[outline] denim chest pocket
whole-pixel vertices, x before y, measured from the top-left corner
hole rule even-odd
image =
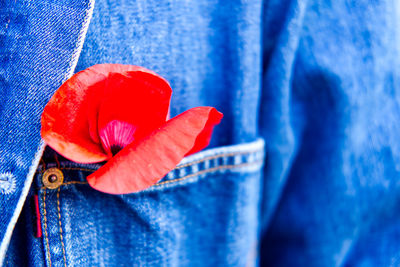
[[[39,187],[38,191],[42,233],[43,263],[48,266],[253,266],[256,261],[256,255],[262,170],[264,159],[264,141],[260,139],[250,143],[214,148],[184,158],[181,163],[157,184],[142,192],[125,195],[109,195],[94,190],[86,182],[86,177],[100,166],[93,164],[77,164],[69,161],[45,164],[36,176]],[[63,178],[59,185],[51,188],[42,183],[43,175],[50,168],[58,168],[62,173]]]

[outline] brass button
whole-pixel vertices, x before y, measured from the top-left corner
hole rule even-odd
[[[55,189],[59,187],[63,182],[64,178],[63,174],[61,170],[57,168],[50,168],[44,172],[42,179],[42,181],[45,186],[46,187],[50,189]]]

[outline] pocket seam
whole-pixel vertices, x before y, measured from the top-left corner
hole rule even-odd
[[[216,172],[220,170],[225,170],[239,168],[248,166],[261,164],[264,161],[262,160],[258,160],[260,161],[241,163],[243,164],[229,165],[224,165],[212,168],[211,168],[201,171],[195,173],[179,178],[158,183],[152,186],[153,188],[156,187],[175,182],[177,182],[188,179],[192,177],[198,176],[203,174]]]
[[[239,155],[250,154],[258,152],[262,150],[263,149],[255,149],[257,150],[244,151],[234,152],[221,154],[213,156],[206,157],[200,160],[198,160],[188,163],[180,165],[179,165],[170,171],[177,170],[183,168],[192,166],[196,164],[215,159],[219,158],[236,156]],[[82,171],[93,172],[97,170],[93,169],[85,168],[67,167],[62,167],[61,170],[73,170]],[[235,166],[240,166],[238,165],[232,165]],[[64,185],[64,184],[65,183],[61,184]]]
[[[241,163],[243,164],[229,165],[224,165],[212,168],[211,168],[201,171],[179,178],[171,180],[169,180],[155,184],[149,188],[152,188],[160,186],[171,183],[177,182],[191,178],[197,176],[205,174],[210,173],[216,172],[220,170],[226,170],[245,167],[254,165],[258,165],[263,163],[263,160],[258,160],[260,161]],[[75,181],[69,181],[71,182],[66,182],[60,185],[60,187],[63,186],[74,184],[88,184],[87,182]],[[47,187],[41,187],[41,189],[45,189]]]
[[[148,189],[160,188],[168,184],[177,183],[181,181],[186,180],[190,178],[199,176],[205,174],[213,173],[222,170],[228,170],[240,168],[260,165],[261,166],[264,162],[264,156],[260,156],[262,157],[253,161],[234,164],[225,164],[213,167],[209,167],[205,169],[196,171],[186,175],[172,179],[158,182],[149,188]],[[248,150],[234,151],[221,152],[217,154],[205,156],[204,158],[196,159],[192,161],[178,165],[168,173],[170,174],[174,171],[179,171],[185,168],[197,165],[201,163],[206,163],[216,159],[224,158],[228,158],[237,156],[250,155],[256,154],[264,151],[264,145],[262,144],[256,148],[252,147],[254,148]],[[93,172],[97,170],[92,168],[72,167],[60,167],[61,170],[72,171],[78,171]],[[85,181],[65,181],[61,186],[76,184],[89,184]],[[44,170],[37,172],[42,174]],[[46,189],[43,185],[40,189]],[[169,175],[167,174],[165,178]],[[251,142],[254,144],[255,142]]]
[[[57,205],[58,219],[59,229],[59,233],[61,244],[62,251],[64,264],[64,267],[67,267],[66,260],[66,254],[63,235],[61,219],[61,215],[60,200],[60,187],[58,187],[57,192]]]

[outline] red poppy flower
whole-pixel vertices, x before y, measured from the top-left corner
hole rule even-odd
[[[212,134],[213,127],[221,121],[222,114],[212,107],[198,107],[190,109],[172,119],[168,119],[170,98],[172,91],[167,81],[153,72],[144,68],[136,66],[113,64],[99,64],[91,67],[74,75],[57,90],[44,109],[42,116],[42,137],[47,144],[63,156],[75,162],[84,163],[94,163],[108,160],[104,165],[91,175],[87,177],[88,183],[94,188],[105,193],[120,194],[136,192],[147,188],[156,183],[178,164],[184,156],[197,152],[208,145]]]

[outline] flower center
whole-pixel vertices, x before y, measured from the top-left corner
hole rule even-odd
[[[113,156],[115,156],[119,151],[123,149],[123,147],[119,145],[111,145],[110,149]]]
[[[136,127],[126,122],[121,121],[117,120],[113,120],[107,124],[104,128],[100,130],[100,137],[103,147],[108,154],[114,156],[121,150],[126,146],[131,143],[135,140],[134,135],[136,131]]]

